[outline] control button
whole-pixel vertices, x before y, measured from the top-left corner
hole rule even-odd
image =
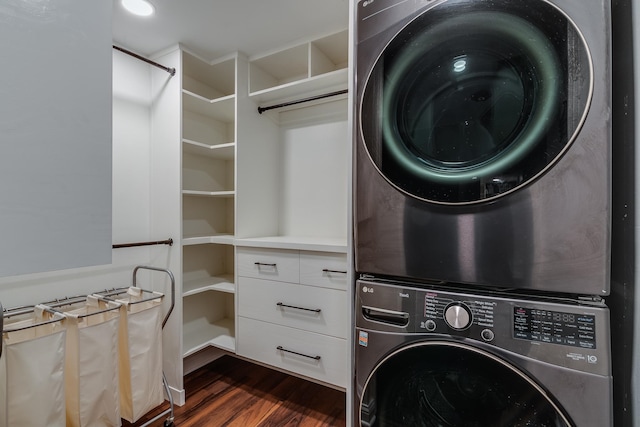
[[[428,319],[425,323],[425,327],[427,331],[433,331],[436,329],[436,325],[435,321]]]
[[[445,320],[450,327],[457,330],[462,330],[468,327],[471,323],[471,314],[467,308],[460,304],[453,304],[446,308],[445,313]]]
[[[481,335],[482,339],[488,342],[492,341],[494,339],[495,335],[493,331],[489,329],[484,329],[481,333]]]

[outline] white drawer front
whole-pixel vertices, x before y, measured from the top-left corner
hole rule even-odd
[[[238,321],[237,346],[237,353],[242,356],[295,373],[342,387],[346,387],[348,378],[347,371],[347,355],[346,340],[303,331],[296,329],[240,317]]]
[[[342,338],[346,338],[349,325],[346,291],[330,289],[241,277],[238,284],[239,315],[255,319]]]
[[[300,251],[300,283],[329,288],[347,290],[347,262],[345,254],[341,254],[318,252],[312,252]]]
[[[239,276],[261,278],[272,280],[295,283],[299,283],[299,255],[298,251],[292,250],[281,250],[246,248],[237,248],[237,267]]]

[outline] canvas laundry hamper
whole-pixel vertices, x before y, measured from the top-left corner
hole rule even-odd
[[[63,323],[64,316],[56,313],[46,319],[43,317],[44,307],[38,306],[33,310],[28,310],[29,314],[5,318],[2,336],[2,352],[0,358],[0,427],[62,427],[66,426],[65,413],[65,385],[64,373],[66,329]]]
[[[115,293],[110,293],[107,298],[112,299],[122,304],[121,317],[119,331],[119,370],[120,404],[121,417],[130,422],[135,422],[144,415],[164,402],[164,395],[162,363],[162,299],[164,295],[156,292],[146,291],[136,287],[131,287]],[[104,298],[103,294],[97,297]]]
[[[58,308],[67,317],[65,321],[67,328],[65,365],[66,413],[67,427],[108,427],[121,425],[119,401],[118,372],[118,335],[121,305],[115,302],[104,302],[93,296],[87,296],[85,302]]]

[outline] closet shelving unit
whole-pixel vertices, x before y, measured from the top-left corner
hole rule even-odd
[[[190,366],[204,361],[209,353],[201,350],[213,347],[273,365],[272,361],[239,352],[240,322],[262,322],[256,316],[239,316],[240,307],[249,304],[249,299],[241,301],[239,281],[247,278],[240,273],[240,257],[254,249],[259,257],[291,253],[302,271],[297,279],[291,279],[287,286],[308,286],[328,301],[336,294],[343,295],[346,284],[346,271],[349,132],[347,128],[347,103],[345,94],[259,113],[258,107],[290,102],[346,89],[348,82],[348,31],[342,31],[265,54],[248,58],[239,53],[213,62],[203,59],[185,49],[181,48],[181,153],[182,231],[181,242],[182,264],[182,354]],[[321,340],[333,343],[330,347],[335,354],[341,355],[346,344],[346,330],[321,332]],[[297,323],[286,327],[307,331],[306,326]],[[331,363],[328,358],[326,364],[342,369],[342,362]],[[319,375],[318,380],[341,384]],[[263,335],[270,339],[274,333],[265,330]],[[346,296],[336,298],[346,305]],[[253,339],[245,334],[245,345]]]
[[[340,135],[338,142],[322,141],[324,129],[311,129],[317,123],[335,120],[346,122],[346,93],[309,102],[281,107],[267,112],[256,120],[271,120],[273,129],[256,146],[247,157],[256,156],[253,168],[247,167],[247,158],[240,158],[239,166],[256,171],[261,182],[249,192],[259,197],[268,194],[268,200],[262,204],[261,211],[271,210],[272,224],[265,222],[262,229],[252,235],[243,232],[235,245],[244,246],[339,252],[346,252],[346,165],[336,163],[345,160],[345,135]],[[249,58],[249,98],[257,107],[268,107],[275,104],[284,104],[339,91],[346,92],[348,81],[348,31],[345,30],[269,53]],[[327,218],[337,218],[332,225],[328,223]],[[314,135],[321,135],[317,141]]]
[[[232,57],[213,62],[206,61],[183,49],[182,54],[182,235],[183,277],[182,289],[183,307],[183,358],[210,346],[235,351],[235,295],[236,289],[234,279],[235,192],[236,131],[236,58]]]
[[[248,58],[248,95],[239,98],[239,137],[237,161],[236,233],[237,331],[236,353],[240,356],[320,382],[343,388],[348,387],[348,321],[341,317],[348,312],[348,269],[347,265],[348,185],[350,138],[347,97],[343,92],[348,87],[348,31],[342,31],[265,54]],[[341,91],[339,96],[324,96]]]

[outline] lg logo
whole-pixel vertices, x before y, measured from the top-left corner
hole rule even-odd
[[[363,7],[366,7],[371,4],[374,3],[375,0],[366,0],[362,3]]]
[[[373,293],[374,291],[374,289],[372,288],[368,288],[367,286],[363,286],[362,288],[362,292],[365,293]]]

